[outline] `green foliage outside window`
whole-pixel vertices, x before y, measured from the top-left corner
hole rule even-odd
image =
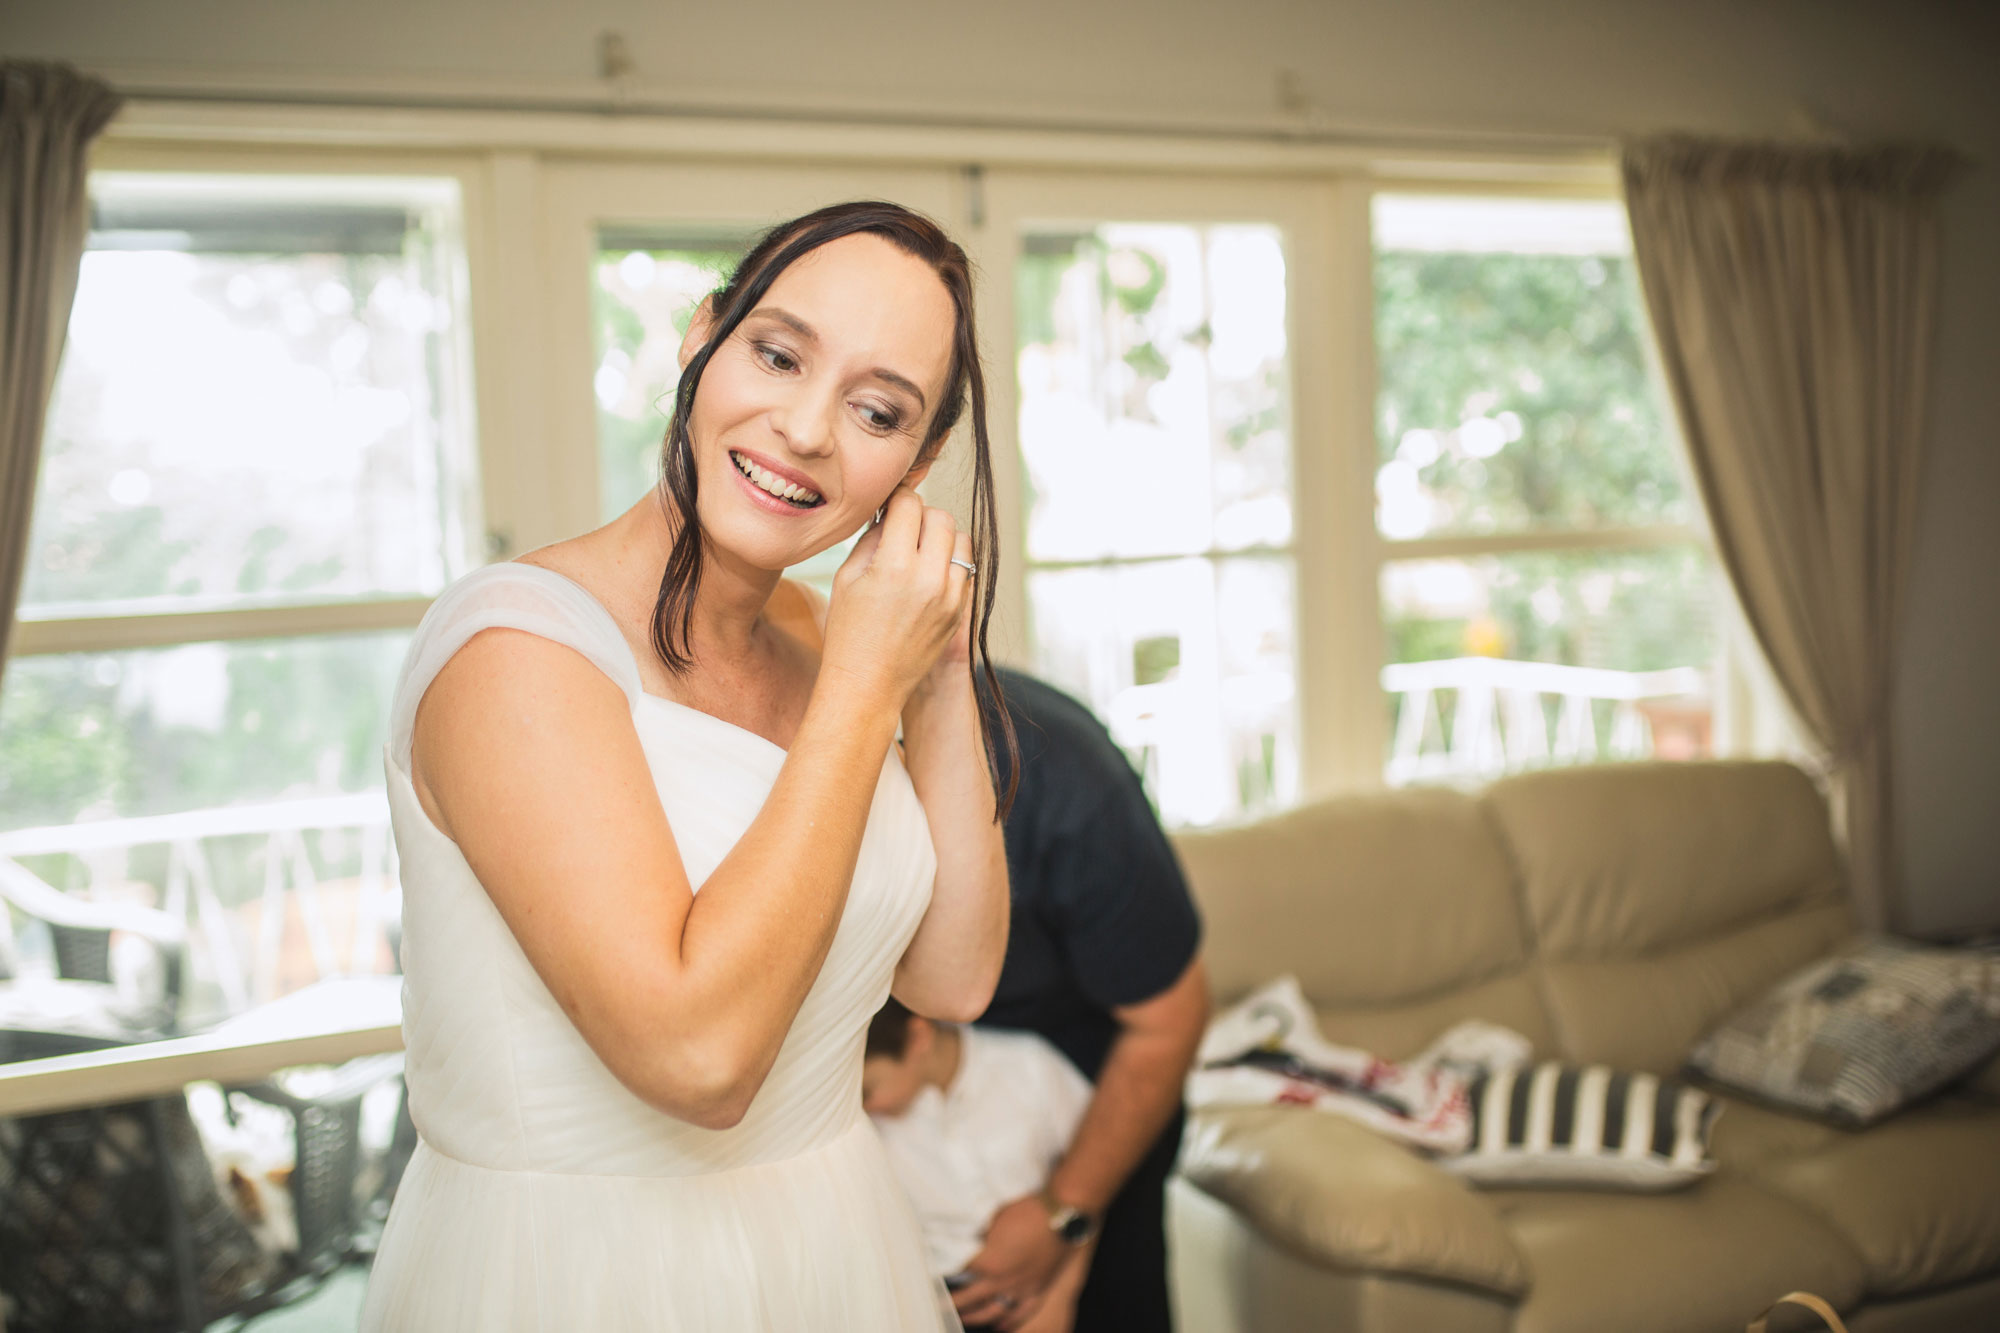
[[[1375,264],[1379,383],[1377,433],[1380,462],[1396,460],[1408,431],[1457,432],[1467,421],[1518,417],[1520,436],[1487,457],[1446,449],[1421,470],[1425,486],[1440,499],[1444,518],[1430,534],[1687,522],[1691,516],[1676,465],[1663,407],[1648,378],[1643,311],[1629,259],[1592,256],[1382,252]]]
[[[1376,415],[1379,465],[1413,471],[1426,516],[1422,530],[1386,534],[1434,537],[1685,524],[1692,518],[1665,409],[1648,373],[1644,316],[1630,259],[1616,256],[1381,251],[1375,261],[1379,392]],[[1640,671],[1705,663],[1711,654],[1710,569],[1706,552],[1691,544],[1633,550],[1550,551],[1470,558],[1468,574],[1484,587],[1483,607],[1466,614],[1435,614],[1384,598],[1389,662],[1418,661],[1478,654]]]

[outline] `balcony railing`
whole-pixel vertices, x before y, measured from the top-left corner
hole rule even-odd
[[[10,903],[26,915],[60,926],[136,930],[156,939],[174,935],[188,941],[195,982],[215,985],[225,1012],[238,1013],[322,978],[393,970],[389,933],[400,909],[386,798],[379,793],[287,800],[165,815],[92,821],[0,832],[0,903]],[[97,866],[122,863],[133,849],[166,847],[164,883],[149,886],[158,906],[109,900],[112,892],[130,892],[130,885],[94,883]],[[214,867],[217,840],[260,837],[263,848],[238,864],[261,865],[262,887],[246,901],[225,904]],[[315,865],[307,840],[313,833],[359,836],[358,873],[334,877]],[[21,864],[25,858],[72,855],[94,878],[68,893]]]
[[[1426,781],[1481,781],[1523,769],[1613,759],[1641,759],[1654,755],[1654,732],[1645,707],[1648,701],[1686,698],[1706,690],[1706,674],[1692,667],[1640,673],[1548,663],[1471,657],[1389,665],[1381,673],[1382,688],[1398,697],[1394,741],[1385,779],[1392,787]],[[1608,734],[1600,734],[1597,703],[1610,703]],[[1451,706],[1448,726],[1439,697],[1449,692]]]

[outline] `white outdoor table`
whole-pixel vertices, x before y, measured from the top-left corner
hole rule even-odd
[[[371,976],[323,981],[251,1010],[200,1035],[133,1044],[72,1055],[0,1065],[0,1116],[15,1116],[126,1102],[176,1092],[191,1082],[210,1080],[225,1084],[251,1083],[293,1066],[333,1063],[402,1050],[400,976]]]

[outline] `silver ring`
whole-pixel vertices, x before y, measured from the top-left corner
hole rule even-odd
[[[964,569],[970,577],[976,577],[978,567],[973,562],[952,557],[948,563]]]

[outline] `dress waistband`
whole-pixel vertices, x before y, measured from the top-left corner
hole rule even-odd
[[[442,1147],[419,1129],[418,1134],[420,1148],[457,1167],[494,1174],[573,1179],[666,1180],[712,1179],[791,1164],[850,1145],[857,1137],[876,1142],[874,1127],[858,1106],[852,1118],[840,1129],[792,1153],[708,1164],[690,1158],[679,1170],[642,1169],[593,1171],[537,1166],[506,1166],[470,1160]]]

